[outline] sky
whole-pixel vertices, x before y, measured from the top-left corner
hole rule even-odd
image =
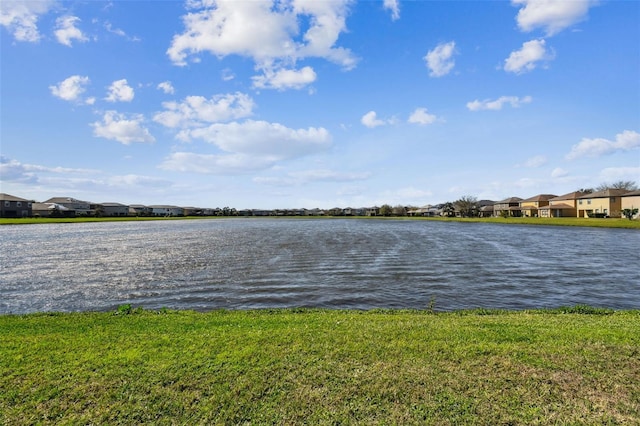
[[[640,2],[616,0],[410,1],[277,0],[97,1],[0,1],[0,192],[40,202],[55,197],[71,197],[96,203],[153,204],[244,209],[366,207],[383,204],[417,206],[453,201],[467,195],[492,200],[569,192],[621,180],[640,181]]]

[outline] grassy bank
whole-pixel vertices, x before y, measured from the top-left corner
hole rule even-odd
[[[529,217],[511,218],[467,218],[421,217],[353,217],[303,216],[292,217],[284,216],[280,217],[259,217],[263,219],[268,218],[275,220],[284,219],[362,219],[377,220],[381,219],[394,220],[419,220],[478,223],[513,224],[559,226],[601,227],[612,228],[640,229],[640,220],[633,220],[613,218],[602,219],[592,218],[533,218]],[[26,218],[14,219],[0,218],[0,225],[60,223],[112,222],[132,221],[168,220],[207,219],[217,219],[222,220],[226,217],[201,217],[104,217],[52,218]]]
[[[147,423],[182,424],[640,424],[640,311],[616,312],[579,308],[566,311],[431,313],[427,312],[286,310],[278,311],[152,312],[121,309],[120,313],[99,313],[0,315],[0,424],[130,424]]]

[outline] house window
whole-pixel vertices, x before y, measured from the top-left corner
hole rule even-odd
[[[4,204],[5,207],[10,207],[10,201],[5,201]]]
[[[17,203],[17,207],[22,207],[22,204],[19,200]]]
[[[583,200],[579,200],[579,205],[582,205],[583,204]]]
[[[588,199],[587,201],[587,205],[588,203],[590,205],[591,203],[591,199]]]
[[[615,201],[615,197],[611,197],[610,200],[611,203],[614,203]]]

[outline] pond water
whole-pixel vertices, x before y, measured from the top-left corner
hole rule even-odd
[[[623,309],[640,308],[640,233],[635,230],[399,220],[329,219],[248,219],[235,219],[24,225],[0,226],[0,313],[22,313],[52,311],[112,310],[125,303],[150,309],[170,308],[195,310],[306,307],[351,309],[404,308],[447,310],[477,307],[515,309],[555,307],[579,304]]]

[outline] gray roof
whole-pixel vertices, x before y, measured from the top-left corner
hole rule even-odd
[[[3,201],[14,201],[27,202],[30,201],[19,197],[13,196],[9,194],[4,193],[0,193],[0,200]]]
[[[592,198],[605,198],[609,197],[622,196],[629,192],[629,191],[621,189],[606,189],[606,190],[594,192],[578,197],[583,199]]]

